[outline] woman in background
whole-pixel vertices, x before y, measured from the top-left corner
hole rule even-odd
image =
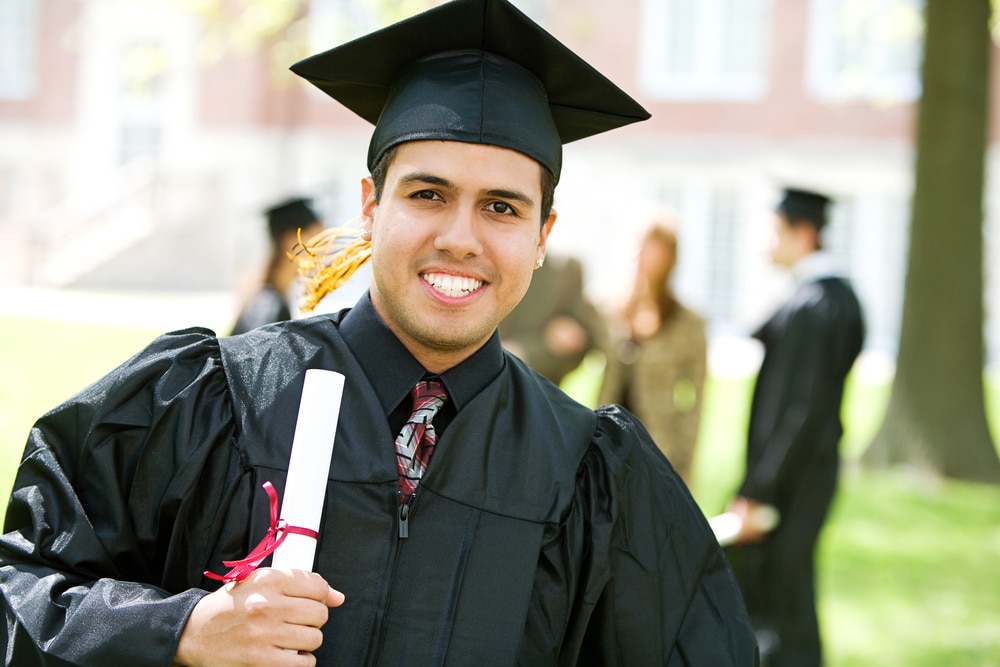
[[[654,217],[642,238],[632,291],[624,305],[610,318],[616,339],[615,354],[609,359],[599,404],[619,403],[638,416],[667,458],[690,487],[691,470],[698,433],[702,395],[706,371],[707,348],[704,319],[680,303],[674,295],[670,282],[677,258],[677,240],[673,216],[661,213]]]

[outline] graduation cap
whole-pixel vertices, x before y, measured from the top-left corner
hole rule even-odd
[[[367,164],[371,170],[385,151],[403,142],[418,140],[446,140],[493,145],[513,149],[537,160],[558,178],[561,170],[562,144],[649,118],[649,113],[623,91],[506,0],[454,0],[295,64],[290,69],[376,126],[370,143]]]
[[[791,224],[804,221],[810,223],[818,230],[822,230],[827,221],[827,208],[831,201],[829,197],[820,193],[796,188],[785,188],[783,197],[777,206],[776,211],[785,217]]]
[[[321,220],[311,206],[312,200],[307,198],[295,197],[283,201],[267,209],[264,213],[267,219],[269,232],[272,239],[276,241],[287,231],[306,227]]]

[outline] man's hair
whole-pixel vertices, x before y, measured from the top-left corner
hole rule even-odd
[[[818,232],[824,229],[828,220],[828,208],[832,201],[828,196],[815,192],[793,188],[786,188],[783,198],[776,207],[776,211],[785,218],[790,226],[796,226],[802,224],[808,224],[814,227]]]
[[[376,203],[380,202],[388,170],[395,157],[399,144],[387,150],[380,156],[371,172]],[[554,193],[556,185],[556,179],[552,171],[540,164],[539,165],[541,176],[541,191],[542,191],[540,224],[544,224],[548,218],[554,202]]]

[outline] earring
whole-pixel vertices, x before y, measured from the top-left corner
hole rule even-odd
[[[542,268],[544,264],[544,255],[543,257],[539,257],[536,261],[536,268]]]

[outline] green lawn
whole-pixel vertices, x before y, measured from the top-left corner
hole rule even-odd
[[[0,316],[0,491],[4,498],[8,494],[16,467],[32,424],[41,415],[104,374],[139,350],[161,332],[144,329],[81,324],[15,317]]]
[[[906,474],[861,472],[852,464],[877,429],[888,398],[888,387],[850,384],[847,396],[844,450],[848,460],[842,488],[821,541],[819,559],[820,612],[830,667],[1000,667],[1000,488],[912,477]],[[34,419],[139,350],[160,331],[53,322],[0,316],[0,494],[7,495],[26,436]],[[740,479],[743,432],[745,428],[751,378],[715,379],[706,388],[702,434],[694,474],[695,497],[709,515],[721,510]],[[569,391],[587,402],[593,394],[593,379],[582,372],[574,379]],[[987,393],[991,416],[1000,416],[1000,391]]]

